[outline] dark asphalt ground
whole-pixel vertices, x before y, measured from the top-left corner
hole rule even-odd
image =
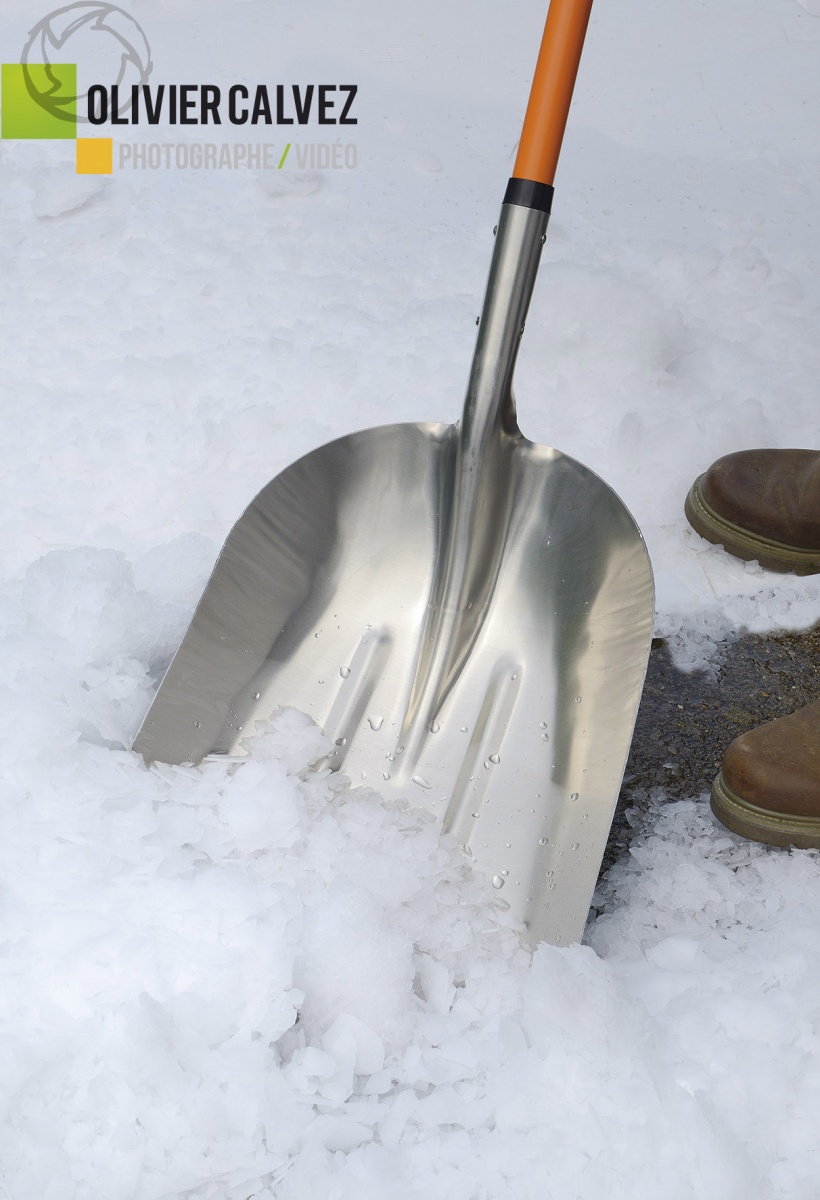
[[[688,673],[675,670],[664,642],[658,639],[653,642],[645,686],[619,800],[602,867],[603,874],[628,845],[632,830],[624,815],[628,808],[645,804],[650,790],[662,786],[669,801],[708,795],[726,746],[738,735],[820,698],[820,624],[807,632],[770,636],[746,635],[725,646],[708,670]]]

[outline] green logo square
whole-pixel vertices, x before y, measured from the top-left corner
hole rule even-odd
[[[76,135],[76,64],[2,64],[1,72],[0,99],[2,103],[2,115],[0,123],[0,135],[4,139],[74,139]]]

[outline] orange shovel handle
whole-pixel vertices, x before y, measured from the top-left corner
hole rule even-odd
[[[530,180],[551,186],[553,182],[592,4],[592,0],[551,0],[512,178]]]

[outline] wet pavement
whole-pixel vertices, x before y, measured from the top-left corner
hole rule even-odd
[[[651,790],[662,786],[669,801],[709,794],[725,748],[738,735],[820,698],[820,624],[809,631],[771,636],[747,635],[725,645],[708,670],[686,673],[675,669],[663,640],[653,641],[647,676],[619,800],[602,867],[603,874],[628,845],[631,833],[625,810],[645,803]]]

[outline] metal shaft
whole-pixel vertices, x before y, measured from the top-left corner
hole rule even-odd
[[[521,437],[517,424],[512,386],[513,371],[538,269],[549,213],[517,204],[504,203],[501,210],[459,432],[452,497],[443,497],[442,518],[446,525],[441,542],[441,552],[400,741],[408,748],[407,762],[456,682],[482,627],[493,593],[506,541],[513,499],[512,450]]]

